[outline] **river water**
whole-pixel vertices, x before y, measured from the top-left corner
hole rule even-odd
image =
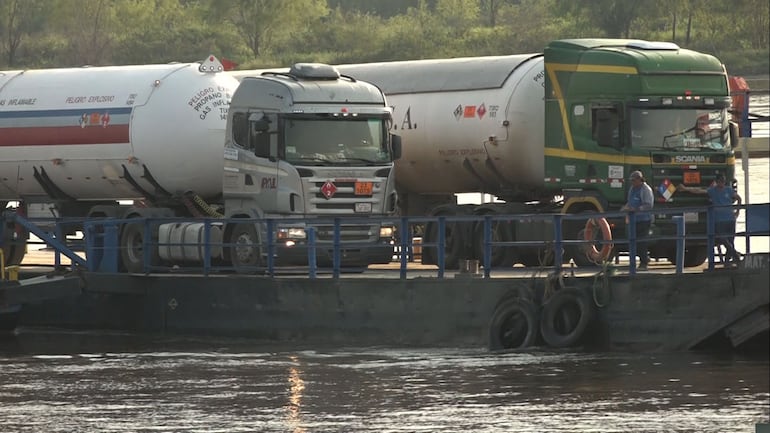
[[[229,339],[192,339],[84,332],[22,330],[16,335],[0,339],[0,432],[277,432],[300,433],[323,432],[607,432],[754,433],[757,423],[770,423],[770,362],[767,356],[721,355],[706,353],[651,354],[556,352],[490,353],[484,348],[302,347]],[[770,203],[769,158],[749,159],[750,203]],[[767,238],[752,242],[751,251],[768,251]],[[743,186],[743,172],[739,161],[737,178]],[[739,250],[746,247],[738,238]]]
[[[0,423],[3,432],[284,432],[682,432],[754,432],[756,423],[767,423],[770,416],[770,370],[767,359],[698,353],[650,354],[550,352],[490,353],[482,348],[319,348],[257,345],[243,340],[188,340],[88,333],[25,333],[0,349]]]

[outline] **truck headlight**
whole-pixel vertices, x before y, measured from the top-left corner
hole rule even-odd
[[[304,228],[297,228],[292,227],[288,228],[279,228],[277,231],[277,240],[294,239],[306,239],[306,233]]]
[[[382,238],[392,238],[394,233],[394,228],[391,226],[383,226],[380,228],[380,232],[379,237]]]

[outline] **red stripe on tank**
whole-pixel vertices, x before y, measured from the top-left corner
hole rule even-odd
[[[79,126],[67,127],[22,127],[0,128],[0,146],[44,146],[67,145],[85,145],[119,143],[129,143],[129,125],[109,125],[105,127],[97,126],[90,126],[83,128]]]

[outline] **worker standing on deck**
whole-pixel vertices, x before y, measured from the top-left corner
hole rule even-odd
[[[712,205],[716,207],[713,212],[714,218],[714,230],[717,244],[725,246],[726,252],[725,267],[737,265],[740,260],[740,255],[735,248],[734,243],[736,220],[740,210],[732,207],[735,204],[740,205],[742,202],[741,196],[731,187],[726,185],[726,179],[723,173],[717,173],[713,184],[707,189],[696,187],[687,187],[681,184],[676,188],[680,191],[708,195]]]
[[[636,247],[637,255],[640,260],[639,270],[647,270],[649,262],[649,255],[647,247],[652,218],[651,211],[653,207],[654,201],[653,193],[651,188],[645,181],[642,172],[637,170],[631,173],[629,179],[632,184],[629,189],[627,203],[620,209],[631,212],[635,212],[635,227]],[[628,218],[626,220],[628,224]]]

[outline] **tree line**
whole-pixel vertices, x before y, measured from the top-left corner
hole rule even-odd
[[[770,3],[766,0],[217,0],[0,0],[0,70],[100,65],[138,64],[198,61],[211,54],[234,61],[243,69],[283,66],[299,61],[323,62],[332,64],[541,52],[550,40],[565,38],[602,37],[673,41],[683,47],[710,53],[719,57],[733,74],[769,74]]]

